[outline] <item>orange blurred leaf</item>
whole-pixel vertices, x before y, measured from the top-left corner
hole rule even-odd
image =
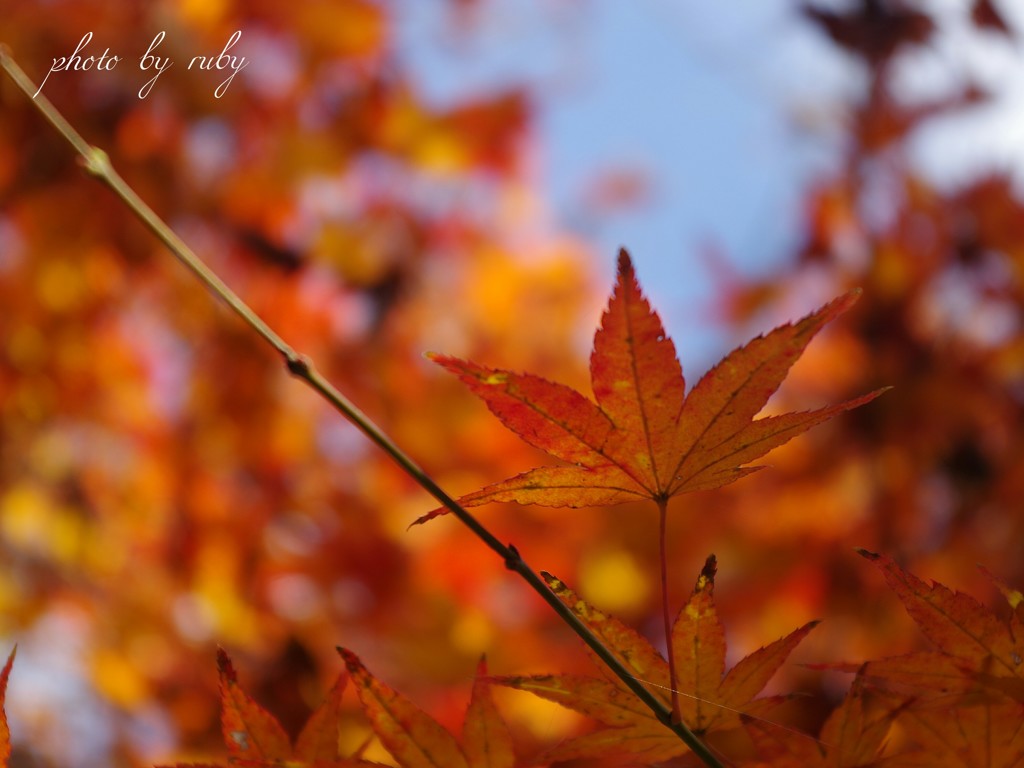
[[[405,768],[470,768],[466,757],[455,738],[442,726],[401,694],[373,677],[356,655],[347,649],[339,648],[364,710],[376,734],[390,754]]]
[[[326,698],[310,717],[297,738],[294,751],[296,757],[307,761],[336,759],[339,755],[338,729],[342,696],[346,686],[347,678],[343,674],[338,676],[337,680]]]
[[[1009,768],[1020,765],[1024,757],[1024,704],[1017,702],[1004,702],[997,704],[982,704],[949,708],[910,708],[900,719],[900,723],[910,737],[923,746],[920,765],[954,765],[969,768]]]
[[[487,677],[486,660],[480,660],[470,702],[463,725],[462,738],[463,748],[470,768],[513,768],[515,761],[512,738],[507,726],[494,703]]]
[[[432,359],[459,376],[507,427],[531,444],[572,466],[540,467],[459,498],[467,507],[497,501],[574,507],[613,504],[644,498],[663,500],[682,493],[720,487],[758,469],[743,466],[804,431],[842,411],[867,403],[883,390],[819,410],[755,419],[815,334],[829,321],[853,305],[859,294],[850,292],[794,324],[786,324],[734,351],[706,374],[688,395],[674,346],[640,289],[627,251],[619,254],[618,282],[595,337],[590,369],[596,404],[572,388],[531,375],[484,367],[444,355],[431,355]],[[447,512],[439,508],[416,520],[420,523]]]
[[[881,757],[892,723],[903,708],[904,701],[883,696],[866,686],[862,678],[858,677],[840,706],[833,711],[823,725],[818,739],[756,719],[744,719],[744,723],[755,744],[759,757],[755,765],[776,768],[839,768],[872,765]]]
[[[961,694],[984,687],[991,693],[1001,692],[1024,704],[1024,624],[1016,611],[1004,620],[969,595],[954,591],[937,582],[927,583],[902,568],[887,556],[860,550],[863,556],[875,563],[910,615],[936,649],[868,663],[864,673],[871,678],[890,685],[905,686],[935,694]],[[1004,593],[1013,608],[1017,593],[1003,585]]]

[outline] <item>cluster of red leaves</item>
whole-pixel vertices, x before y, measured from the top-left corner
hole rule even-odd
[[[842,766],[1009,768],[1024,759],[1024,700],[1021,669],[1024,652],[1024,594],[995,580],[1013,612],[1003,619],[969,596],[917,578],[887,557],[862,551],[876,565],[935,649],[849,667],[858,674],[844,701],[832,712],[816,738],[773,722],[768,715],[787,696],[756,697],[815,621],[756,651],[725,671],[726,644],[713,599],[715,562],[709,558],[686,605],[680,611],[673,630],[686,700],[684,718],[734,766],[838,768]],[[241,768],[347,768],[380,765],[358,756],[338,754],[342,696],[350,679],[374,734],[402,768],[507,768],[544,765],[571,759],[614,758],[632,765],[652,765],[683,754],[686,748],[613,676],[548,675],[491,677],[481,660],[459,739],[405,697],[374,677],[351,650],[339,649],[346,667],[293,743],[276,718],[242,690],[227,652],[218,651],[222,729],[229,765]],[[591,733],[557,745],[529,760],[518,760],[508,728],[494,704],[490,688],[496,684],[527,691],[588,715],[603,726]],[[585,602],[559,580],[548,577],[553,590],[653,691],[667,701],[668,675],[666,660],[648,641],[628,626]],[[11,747],[3,702],[15,654],[13,650],[0,674],[0,768],[7,768]],[[887,740],[894,723],[903,732],[894,750]],[[217,763],[177,763],[175,768],[219,768]],[[737,738],[742,731],[750,742]]]
[[[342,716],[341,701],[348,680],[352,681],[366,716],[379,740],[402,768],[512,768],[516,763],[510,734],[491,697],[485,661],[480,661],[460,740],[402,695],[375,678],[352,651],[338,648],[348,672],[341,673],[323,703],[313,712],[293,744],[277,719],[252,699],[238,684],[234,668],[226,652],[219,650],[222,731],[229,755],[229,765],[250,768],[355,768],[359,766],[382,766],[356,755],[344,756],[339,753],[339,723]],[[218,768],[214,763],[178,763],[174,768]]]
[[[1003,593],[1013,612],[1003,619],[970,596],[935,582],[927,583],[883,555],[862,551],[863,556],[875,563],[934,649],[858,665],[832,665],[858,673],[844,703],[831,714],[815,743],[786,738],[786,733],[757,720],[745,723],[763,761],[754,764],[776,766],[847,766],[876,765],[889,767],[958,766],[990,768],[1019,765],[1024,758],[1024,702],[1020,687],[1024,634],[1020,608],[1024,596],[990,576]],[[887,749],[886,737],[895,723],[901,736],[897,747]]]
[[[1014,612],[1004,621],[971,598],[933,582],[930,586],[885,557],[866,552],[938,650],[862,665],[846,700],[833,712],[816,740],[784,728],[763,717],[785,697],[755,698],[816,621],[742,659],[726,673],[724,630],[716,615],[713,597],[715,561],[709,558],[672,631],[687,701],[683,715],[699,734],[710,736],[744,727],[756,746],[757,759],[739,759],[744,766],[851,766],[876,764],[893,721],[901,722],[923,747],[885,761],[886,766],[960,765],[985,767],[1016,765],[1024,754],[1021,656],[1024,652],[1024,594],[999,584]],[[480,663],[459,740],[400,693],[375,678],[352,651],[339,649],[349,676],[340,673],[326,698],[310,717],[293,744],[277,719],[242,690],[227,652],[219,651],[221,725],[230,765],[248,768],[348,768],[381,764],[339,754],[338,734],[342,695],[350,678],[374,733],[402,768],[512,768],[518,764],[509,730],[492,700],[490,685],[498,684],[534,693],[594,718],[606,727],[556,746],[528,763],[538,765],[570,759],[614,756],[647,763],[659,762],[684,753],[686,748],[602,665],[603,678],[557,675],[489,678],[485,662]],[[586,603],[554,577],[547,577],[553,590],[641,680],[667,701],[668,664],[655,648],[633,629]],[[11,736],[2,707],[15,654],[12,650],[0,674],[0,768],[8,767]],[[218,768],[216,763],[178,763],[175,768]]]
[[[757,697],[794,648],[818,623],[813,621],[742,659],[726,672],[726,637],[713,602],[715,559],[710,556],[673,628],[680,687],[685,695],[684,718],[719,753],[726,764],[751,768],[839,768],[843,766],[1010,768],[1024,759],[1024,703],[1021,662],[1024,651],[1024,594],[996,581],[1013,612],[1004,620],[969,596],[936,583],[926,583],[884,556],[862,551],[878,568],[936,650],[844,667],[858,673],[844,701],[832,712],[815,738],[773,721],[770,713],[789,696]],[[222,729],[229,765],[241,768],[348,768],[382,765],[339,752],[339,727],[345,715],[340,704],[349,679],[355,688],[364,714],[379,741],[401,768],[507,768],[548,765],[568,760],[613,760],[615,764],[652,765],[683,756],[687,748],[600,663],[601,677],[573,675],[490,676],[481,660],[459,739],[400,693],[374,677],[351,650],[338,649],[346,667],[293,743],[278,721],[242,689],[226,651],[218,651]],[[526,691],[582,713],[601,725],[590,733],[556,745],[529,760],[517,759],[510,732],[491,696],[493,684]],[[668,702],[668,666],[661,653],[631,627],[587,603],[559,580],[548,576],[550,587],[655,694]],[[0,768],[6,768],[10,747],[5,717],[0,723]],[[0,707],[14,657],[13,651],[0,675]],[[219,763],[177,763],[174,768],[219,768]],[[894,724],[901,735],[894,745],[889,740]]]
[[[862,551],[877,567],[936,650],[848,667],[858,673],[844,701],[832,712],[815,738],[772,721],[770,714],[788,696],[757,697],[797,644],[815,627],[815,621],[758,650],[725,670],[726,643],[713,599],[715,560],[709,557],[673,628],[680,687],[685,695],[684,718],[731,765],[753,768],[840,768],[844,766],[1010,768],[1024,759],[1024,702],[1021,663],[1024,647],[1024,594],[997,582],[1013,612],[1004,620],[969,596],[933,582],[928,584],[884,556]],[[373,732],[402,768],[505,768],[547,765],[568,760],[613,760],[615,764],[654,765],[686,754],[686,747],[600,663],[601,677],[546,675],[489,677],[484,662],[479,665],[460,741],[403,696],[375,678],[351,651],[339,649]],[[340,675],[326,700],[305,725],[293,747],[278,722],[240,689],[226,653],[219,654],[223,732],[232,765],[253,768],[328,768],[378,764],[338,754],[338,720],[346,676]],[[602,726],[588,734],[556,745],[534,758],[517,761],[509,732],[491,697],[490,686],[497,684],[533,693],[593,718]],[[547,579],[557,594],[653,692],[668,702],[668,665],[660,653],[635,630],[587,603],[554,577]],[[894,725],[901,736],[894,744],[888,740]],[[188,768],[217,768],[208,764],[189,764]]]

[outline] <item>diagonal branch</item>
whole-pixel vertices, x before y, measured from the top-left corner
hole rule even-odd
[[[33,97],[36,87],[11,56],[8,47],[0,43],[0,65],[43,115],[62,135],[81,157],[85,170],[109,187],[171,252],[187,268],[214,294],[224,302],[281,355],[289,372],[312,388],[396,462],[409,476],[452,513],[529,585],[655,715],[659,721],[675,733],[705,764],[714,768],[723,768],[722,764],[687,726],[673,718],[671,711],[644,687],[601,642],[586,625],[565,606],[538,575],[522,558],[515,546],[502,544],[489,530],[442,489],[367,416],[318,372],[309,360],[295,351],[271,328],[181,240],[115,171],[104,151],[88,144],[43,94]]]

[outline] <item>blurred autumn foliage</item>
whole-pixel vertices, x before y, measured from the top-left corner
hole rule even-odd
[[[1012,584],[1024,584],[1024,560],[1020,557],[1024,464],[1021,424],[1024,389],[1024,278],[1022,208],[1009,168],[985,171],[944,190],[933,187],[917,172],[906,151],[909,140],[931,120],[984,103],[986,95],[969,79],[951,96],[927,103],[910,102],[896,85],[896,66],[939,34],[938,23],[917,5],[863,0],[840,14],[807,7],[807,17],[864,68],[866,89],[845,115],[845,156],[838,172],[818,180],[806,195],[807,229],[804,244],[784,273],[753,282],[727,279],[723,282],[729,319],[745,325],[790,306],[803,306],[808,293],[828,296],[855,285],[864,288],[863,299],[795,369],[780,407],[812,397],[833,397],[888,383],[894,389],[868,409],[857,410],[775,454],[774,470],[726,490],[716,501],[736,549],[728,559],[717,544],[720,560],[737,563],[739,583],[758,582],[743,598],[791,615],[830,616],[821,629],[819,654],[839,645],[849,657],[861,659],[910,647],[899,606],[873,595],[883,586],[848,553],[851,543],[888,553],[919,572],[979,595],[995,595],[975,566],[980,562]],[[992,3],[981,0],[964,9],[988,45],[1012,45],[1017,39]]]
[[[131,766],[218,760],[224,755],[214,647],[229,649],[251,695],[270,710],[292,743],[343,669],[334,647],[342,644],[454,734],[462,725],[480,654],[496,675],[594,674],[573,635],[490,554],[449,518],[406,531],[434,503],[351,427],[285,375],[278,359],[181,270],[111,194],[84,178],[68,148],[5,79],[0,96],[0,635],[20,643],[8,701],[14,743],[11,766]],[[137,68],[53,76],[45,92],[91,142],[108,150],[122,175],[258,311],[452,492],[468,492],[543,461],[422,355],[430,348],[584,387],[586,339],[605,288],[592,285],[585,243],[530,222],[541,203],[524,169],[532,137],[530,93],[511,89],[442,110],[426,101],[395,49],[394,5],[358,0],[126,3],[66,0],[57,12],[31,3],[5,6],[2,39],[37,80],[91,28],[99,46],[130,55],[161,29],[175,61],[220,48],[237,28],[260,54],[218,101],[215,78],[172,66],[143,101]],[[845,160],[807,191],[806,243],[781,272],[759,280],[724,278],[717,306],[742,340],[859,285],[861,302],[810,347],[769,411],[805,410],[892,384],[893,391],[771,453],[772,468],[725,488],[672,501],[672,604],[685,604],[695,571],[713,549],[720,565],[715,607],[727,630],[730,665],[814,619],[824,620],[792,656],[795,661],[861,662],[924,648],[901,606],[852,547],[865,546],[991,604],[997,589],[974,567],[979,561],[1009,585],[1024,585],[1024,429],[1024,211],[1008,174],[981,175],[952,190],[935,189],[916,173],[904,150],[909,135],[932,118],[985,102],[976,86],[936,103],[906,103],[894,85],[893,62],[938,34],[929,12],[891,0],[859,0],[840,12],[807,5],[805,19],[864,68],[866,86],[845,115]],[[607,509],[549,510],[511,505],[482,510],[499,538],[653,640],[659,636],[656,513],[641,503]],[[771,719],[824,736],[867,711],[861,679],[842,707],[850,675],[791,663],[768,688],[810,694],[771,712]],[[584,718],[526,694],[496,692],[520,755],[533,755],[586,729]],[[341,702],[339,753],[389,762],[352,696]],[[967,10],[979,34],[1019,42],[993,2],[978,0]],[[857,720],[875,736],[899,713],[891,703],[878,721]],[[749,727],[754,744],[767,744],[779,733],[762,721]],[[452,2],[456,20],[474,4]]]

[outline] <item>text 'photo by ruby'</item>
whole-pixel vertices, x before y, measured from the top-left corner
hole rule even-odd
[[[112,70],[127,57],[111,54],[108,46],[98,56],[87,51],[94,34],[90,31],[84,34],[73,52],[69,56],[53,57],[53,64],[34,95],[39,95],[50,76],[55,72],[99,70],[104,71]],[[249,63],[246,57],[232,55],[228,52],[241,40],[242,30],[235,30],[218,54],[192,56],[187,66],[187,70],[229,70],[230,74],[219,84],[213,94],[219,99],[225,94],[235,75]],[[160,75],[175,63],[170,56],[159,56],[156,51],[167,35],[162,30],[150,42],[145,52],[139,59],[139,70],[153,75],[139,89],[138,97],[143,100],[148,96]]]

